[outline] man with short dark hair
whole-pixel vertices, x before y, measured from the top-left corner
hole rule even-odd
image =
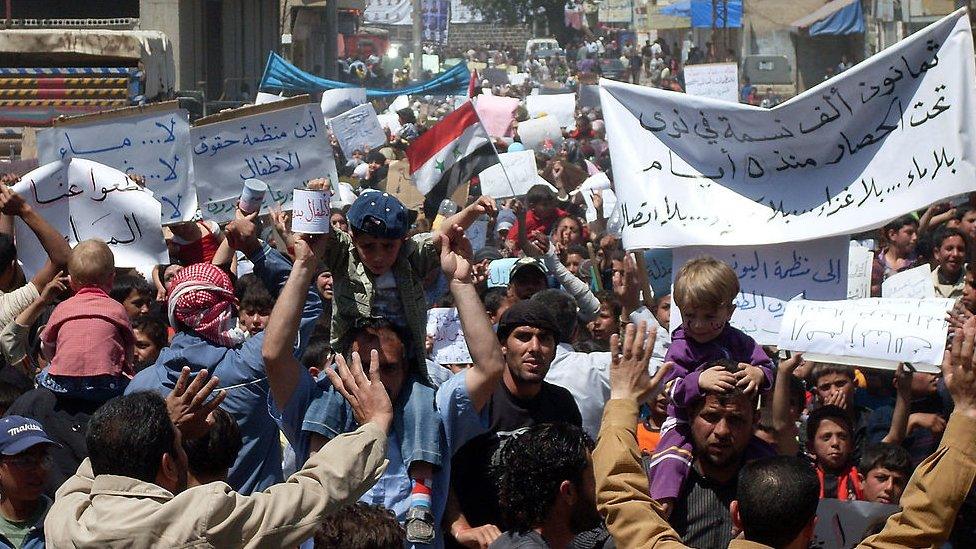
[[[499,525],[500,519],[493,466],[501,455],[500,450],[515,436],[527,428],[540,423],[565,422],[581,427],[582,420],[578,407],[569,391],[544,381],[554,357],[559,331],[558,325],[547,307],[534,300],[518,301],[504,313],[498,325],[497,340],[501,343],[505,364],[501,383],[496,386],[487,407],[489,425],[488,432],[476,437],[462,447],[454,456],[451,483],[464,515],[471,526]]]
[[[738,479],[737,499],[732,502],[730,510],[735,527],[742,531],[745,539],[771,547],[807,547],[801,541],[812,539],[818,502],[819,480],[804,459],[792,456],[776,456],[751,462],[742,467]]]
[[[562,549],[568,546],[575,536],[600,524],[601,519],[596,509],[595,492],[591,455],[593,441],[578,427],[563,423],[547,423],[533,426],[517,436],[514,443],[506,445],[500,460],[499,504],[502,515],[510,529],[491,545],[492,549]]]
[[[40,423],[35,420],[19,416],[8,416],[0,419],[0,547],[23,548],[28,549],[44,546],[44,519],[53,501],[44,494],[45,483],[51,464],[50,449],[58,446],[44,431]]]
[[[646,481],[634,432],[638,404],[657,389],[670,365],[666,364],[653,379],[646,371],[654,338],[637,337],[638,332],[629,325],[623,338],[616,335],[612,339],[611,392],[598,443],[593,455],[599,509],[607,519],[607,527],[620,547],[664,548],[675,549],[687,547],[662,516],[663,509],[642,487]],[[918,467],[901,501],[903,510],[889,518],[883,531],[862,542],[858,547],[877,549],[941,546],[948,537],[961,505],[976,480],[976,366],[973,355],[976,344],[976,317],[966,322],[962,333],[957,332],[941,368],[956,406],[939,449]],[[786,483],[791,475],[769,470],[768,474],[748,475],[742,483],[752,485],[746,497],[731,504],[734,520],[741,525],[745,539],[730,541],[729,548],[807,548],[811,540],[815,516],[807,510],[815,506],[817,498],[810,479]],[[802,500],[802,510],[796,511],[799,516],[787,519],[783,516],[786,493]],[[773,492],[784,494],[783,498],[768,499],[769,504],[751,500],[751,494],[768,494]],[[767,458],[754,464],[759,472],[771,458]],[[768,539],[765,528],[777,531],[776,539]],[[774,520],[783,529],[767,526]],[[808,515],[806,524],[799,521]]]
[[[203,436],[213,421],[211,414],[223,399],[224,391],[207,401],[219,382],[215,376],[208,381],[204,369],[189,384],[190,368],[185,366],[166,400],[154,392],[138,392],[113,399],[100,408],[90,420],[87,440],[90,456],[59,490],[45,522],[46,540],[53,547],[123,547],[127,548],[211,546],[216,547],[293,547],[311,538],[323,517],[354,501],[375,482],[385,467],[386,430],[392,421],[392,406],[381,382],[368,380],[356,356],[350,369],[341,361],[338,374],[330,372],[331,381],[352,404],[362,427],[353,433],[338,436],[284,483],[246,497],[233,491],[229,485],[219,482],[188,488],[188,460],[181,440]],[[379,366],[373,359],[369,373],[375,374]]]

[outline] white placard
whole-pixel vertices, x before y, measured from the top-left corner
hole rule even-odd
[[[284,96],[259,91],[256,96],[254,103],[256,105],[265,104],[280,101],[286,98],[282,97]]]
[[[432,360],[440,365],[455,364],[470,364],[472,360],[465,340],[460,321],[456,308],[433,308],[428,311],[427,326],[426,333],[433,338],[433,345]]]
[[[61,159],[82,158],[100,163],[125,172],[144,176],[148,187],[162,204],[161,221],[166,224],[192,219],[198,206],[190,154],[190,130],[187,110],[175,108],[167,111],[143,113],[137,110],[131,115],[95,119],[89,123],[66,124],[37,131],[38,162],[43,165]]]
[[[29,205],[61,234],[72,247],[84,240],[95,238],[105,241],[113,251],[116,267],[144,267],[165,263],[169,258],[159,219],[161,205],[150,192],[136,184],[120,171],[96,162],[75,158],[68,161],[58,161],[46,164],[26,174],[13,188]],[[47,260],[47,254],[29,227],[17,218],[17,246],[18,256],[28,277],[37,272]]]
[[[399,110],[410,106],[409,96],[404,95],[397,95],[391,103],[387,110],[388,113],[395,113]]]
[[[849,249],[847,299],[860,299],[870,297],[871,287],[871,279],[874,256],[873,252],[869,249],[859,245],[856,241],[852,241]]]
[[[927,263],[895,274],[882,281],[881,291],[882,297],[891,298],[923,299],[936,297],[931,269]]]
[[[193,127],[191,131],[194,171],[203,217],[220,222],[232,220],[243,181],[249,178],[259,178],[271,187],[264,204],[276,203],[290,210],[293,189],[302,187],[312,179],[327,177],[332,181],[338,180],[330,143],[321,111],[315,103],[305,103]]]
[[[529,114],[532,118],[537,118],[545,115],[554,117],[558,122],[560,127],[571,129],[575,128],[575,120],[576,98],[575,92],[566,94],[542,95],[527,96],[526,100],[526,107]]]
[[[848,237],[836,237],[829,239],[797,243],[749,247],[690,247],[674,249],[673,254],[675,277],[683,263],[700,256],[710,256],[728,263],[739,277],[740,291],[734,301],[736,307],[730,323],[764,345],[774,345],[778,339],[781,322],[787,302],[799,294],[804,294],[808,299],[825,300],[845,299],[846,295]],[[672,308],[672,325],[677,327],[680,312],[675,304]]]
[[[900,363],[909,362],[919,371],[937,373],[943,358],[948,328],[946,314],[955,301],[941,298],[925,299],[867,298],[857,300],[829,301],[824,302],[797,300],[788,303],[782,321],[778,342],[779,349],[804,352],[807,360],[834,362],[874,368],[894,369]]]
[[[541,118],[528,120],[518,123],[517,130],[520,142],[528,149],[542,151],[550,147],[558,151],[562,145],[563,139],[563,135],[558,122],[554,117],[545,116]]]
[[[331,222],[330,193],[317,190],[296,189],[293,191],[292,232],[306,234],[324,234],[330,232]]]
[[[391,135],[395,135],[398,134],[402,127],[399,120],[399,115],[395,113],[386,113],[377,115],[377,119],[382,129],[389,130]]]
[[[386,143],[386,136],[371,103],[367,103],[356,107],[330,119],[329,126],[336,138],[342,151],[347,158],[351,158],[354,151],[364,151],[381,146]]]
[[[771,110],[602,79],[601,98],[613,165],[615,189],[621,202],[624,246],[628,249],[705,245],[750,245],[800,241],[861,232],[881,225],[899,214],[925,207],[935,201],[976,190],[976,141],[971,139],[976,99],[973,41],[968,16],[961,10]]]
[[[483,195],[495,198],[503,198],[524,195],[534,185],[547,182],[538,173],[534,152],[529,150],[510,153],[499,153],[501,163],[491,166],[478,174]]]
[[[324,117],[328,119],[361,105],[367,102],[366,90],[363,88],[336,88],[329,90],[323,91],[320,106]]]
[[[714,63],[710,64],[688,65],[684,68],[685,85],[687,94],[737,103],[739,98],[738,73],[738,66],[734,63]]]

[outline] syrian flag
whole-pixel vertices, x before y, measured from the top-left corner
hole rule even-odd
[[[460,186],[485,169],[500,162],[487,133],[482,125],[472,102],[467,101],[411,143],[406,152],[413,182],[426,197],[425,204],[433,204],[434,210],[443,198],[448,197]]]
[[[471,74],[469,81],[467,94],[468,98],[472,98],[476,95],[480,94],[481,90],[479,84],[479,78],[477,68]]]

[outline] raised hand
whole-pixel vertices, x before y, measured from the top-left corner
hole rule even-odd
[[[260,245],[257,238],[257,228],[254,222],[260,212],[256,211],[250,214],[245,214],[237,209],[236,219],[227,224],[225,228],[225,232],[228,243],[231,248],[238,251],[246,251]]]
[[[473,282],[474,269],[471,260],[473,254],[470,243],[464,235],[462,229],[456,225],[440,236],[441,252],[441,264],[442,270],[450,282],[458,282],[464,284],[469,284]]]
[[[377,350],[372,350],[370,357],[369,378],[364,372],[359,354],[354,352],[352,356],[352,365],[350,369],[345,360],[340,354],[336,355],[336,370],[326,370],[327,375],[335,388],[347,401],[352,409],[356,420],[361,426],[372,421],[386,433],[393,421],[393,408],[388,394],[379,376],[379,360]]]
[[[165,399],[170,418],[175,426],[181,433],[185,439],[193,439],[201,437],[207,433],[214,423],[214,419],[211,414],[225,398],[226,392],[222,390],[216,393],[212,399],[207,400],[214,392],[219,382],[219,378],[215,376],[208,379],[208,371],[204,369],[199,372],[189,384],[190,367],[183,367],[179,377],[173,389]]]
[[[954,404],[954,413],[962,413],[976,420],[976,367],[973,362],[974,352],[976,345],[976,316],[966,321],[961,331],[957,331],[952,340],[951,350],[945,353],[942,368],[943,378],[953,400]]]
[[[0,185],[0,212],[9,215],[19,216],[24,214],[30,208],[19,194],[13,191],[11,187],[4,185]]]
[[[656,339],[656,331],[648,332],[646,322],[642,321],[637,328],[632,323],[626,326],[622,341],[619,334],[613,334],[610,340],[611,354],[610,379],[611,399],[632,399],[642,403],[659,388],[668,371],[673,367],[673,363],[665,363],[652,378],[648,370],[650,360]]]
[[[54,303],[58,296],[63,295],[67,290],[69,286],[69,277],[65,275],[64,271],[60,271],[40,292],[40,300],[49,305]]]

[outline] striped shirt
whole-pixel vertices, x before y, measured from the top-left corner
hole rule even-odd
[[[724,484],[703,477],[696,467],[692,467],[680,495],[676,500],[670,519],[671,526],[678,532],[682,540],[687,546],[699,549],[727,549],[732,538],[733,525],[728,505],[736,498],[736,480]]]

